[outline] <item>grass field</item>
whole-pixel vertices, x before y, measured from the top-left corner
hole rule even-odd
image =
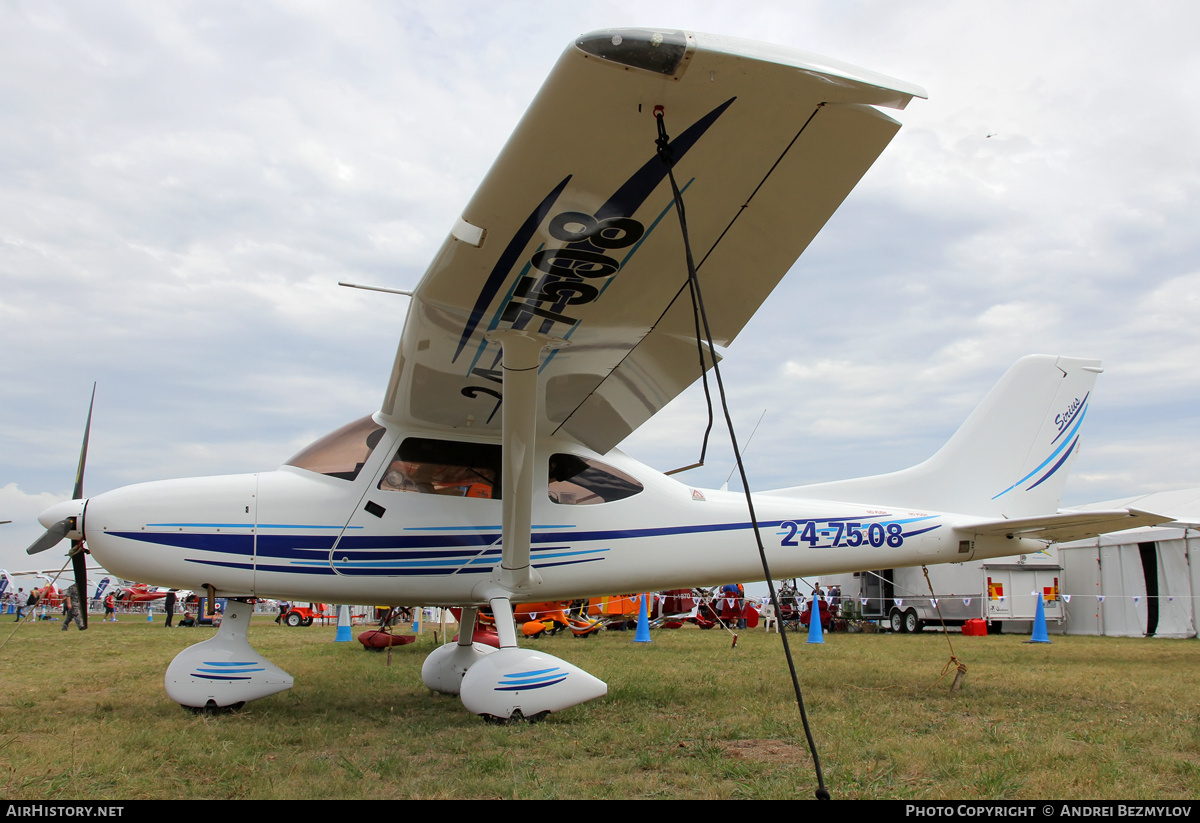
[[[492,727],[467,713],[456,699],[432,694],[420,684],[420,664],[433,645],[431,634],[387,657],[334,641],[334,628],[283,629],[257,617],[249,638],[256,648],[295,677],[295,688],[222,717],[193,716],[168,700],[161,684],[167,663],[182,648],[211,635],[208,629],[173,629],[135,619],[62,634],[57,623],[24,625],[0,650],[0,796],[8,799],[465,798],[812,798],[816,783],[777,636],[744,630],[735,649],[728,633],[691,629],[655,632],[652,644],[634,644],[632,633],[604,633],[587,641],[561,636],[530,642],[583,668],[609,683],[609,697],[553,715],[542,723]],[[829,635],[820,647],[792,637],[806,703],[833,798],[1076,799],[1182,799],[1200,795],[1200,646],[1193,640],[1056,637],[1050,645],[1027,645],[1020,636],[950,637],[969,671],[962,691],[950,696],[945,637],[929,632],[919,635]],[[0,625],[0,643],[13,630],[8,616]]]

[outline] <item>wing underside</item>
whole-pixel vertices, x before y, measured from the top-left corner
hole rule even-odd
[[[426,426],[499,432],[502,397],[498,347],[488,332],[512,328],[536,331],[559,340],[542,358],[538,430],[563,432],[601,453],[609,450],[701,375],[714,354],[698,347],[681,237],[664,165],[656,155],[656,106],[663,111],[715,342],[724,347],[735,337],[900,127],[873,106],[903,107],[920,89],[796,52],[702,35],[624,30],[586,35],[564,53],[415,291],[383,408],[384,415]]]

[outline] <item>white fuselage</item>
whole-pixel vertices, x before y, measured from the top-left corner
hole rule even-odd
[[[486,602],[486,589],[501,558],[501,500],[386,490],[380,486],[396,444],[409,435],[388,424],[387,433],[352,481],[287,466],[271,472],[154,482],[125,487],[88,499],[83,530],[92,553],[112,573],[144,582],[198,590],[211,584],[221,595],[380,604],[469,604]],[[531,563],[543,582],[533,590],[515,595],[514,600],[554,600],[606,593],[697,586],[764,579],[744,494],[690,488],[614,451],[601,458],[569,440],[543,438],[536,454],[569,453],[600,460],[641,482],[643,490],[627,498],[594,505],[566,505],[549,499],[546,460],[536,461]],[[756,515],[773,578],[947,562],[1036,551],[1042,543],[1002,538],[976,539],[969,526],[980,517],[797,498],[777,494],[755,496]]]

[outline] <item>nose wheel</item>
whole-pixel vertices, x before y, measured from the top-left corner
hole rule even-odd
[[[248,643],[247,634],[253,606],[243,601],[231,600],[220,626],[213,637],[186,649],[174,658],[166,673],[165,686],[168,695],[182,706],[195,712],[212,714],[236,710],[246,703],[292,688],[293,678],[257,653]]]

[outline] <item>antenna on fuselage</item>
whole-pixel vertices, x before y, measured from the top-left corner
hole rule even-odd
[[[408,290],[395,289],[350,283],[343,281],[339,281],[337,285],[345,287],[402,295],[412,297],[414,292]]]
[[[742,457],[744,458],[749,448],[749,446],[762,421],[765,416],[767,409],[764,409],[750,435],[747,439],[745,444],[741,450]],[[723,485],[721,490],[727,490],[733,473],[737,470],[736,460],[733,468],[732,468]]]

